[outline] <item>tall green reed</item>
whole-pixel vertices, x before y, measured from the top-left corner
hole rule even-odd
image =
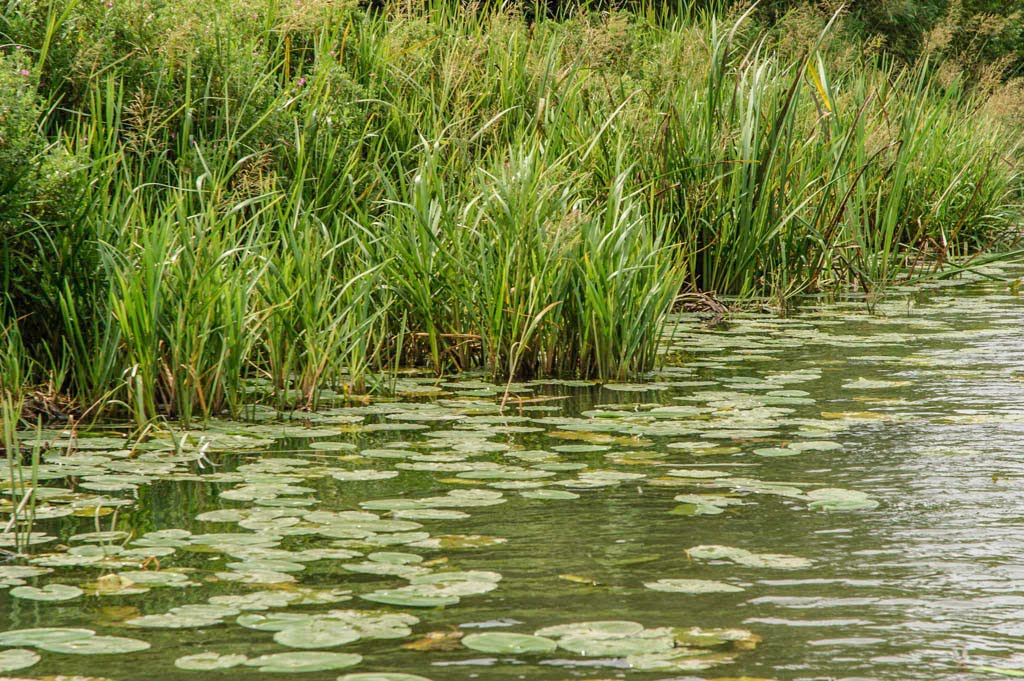
[[[654,367],[666,316],[681,288],[738,296],[771,296],[781,304],[803,292],[855,287],[879,297],[892,282],[1014,241],[1021,215],[1020,148],[1004,144],[1007,128],[986,117],[979,96],[944,78],[940,63],[838,62],[819,34],[795,57],[776,48],[751,14],[724,19],[720,12],[587,12],[529,24],[515,8],[468,11],[446,4],[394,4],[374,13],[323,1],[291,6],[268,2],[222,12],[204,0],[189,7],[128,0],[88,18],[85,5],[56,0],[33,22],[18,15],[0,25],[30,55],[34,73],[10,101],[41,141],[13,161],[26,171],[13,216],[2,216],[5,281],[15,282],[1,321],[20,319],[30,364],[18,391],[52,374],[83,409],[122,411],[141,427],[160,416],[199,421],[222,412],[239,415],[247,401],[263,395],[279,408],[317,408],[322,389],[359,393],[373,370],[415,364],[438,372],[479,367],[497,378],[566,375],[622,379]],[[124,17],[153,15],[147,31]]]

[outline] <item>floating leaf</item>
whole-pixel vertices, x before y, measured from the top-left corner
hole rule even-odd
[[[552,626],[541,629],[534,632],[536,636],[551,638],[559,638],[565,636],[579,636],[597,639],[601,638],[616,639],[638,635],[645,630],[644,625],[630,621],[592,621]]]
[[[461,601],[459,596],[450,594],[444,587],[435,587],[427,589],[421,586],[379,590],[360,596],[365,600],[392,605],[411,607],[437,607],[457,604]]]
[[[249,659],[243,663],[247,666],[257,667],[259,672],[270,673],[293,673],[326,671],[346,668],[358,664],[362,661],[362,655],[325,652],[291,652],[265,655]]]
[[[866,379],[862,377],[855,380],[845,382],[842,387],[845,389],[857,390],[866,389],[885,389],[899,387],[909,385],[910,381],[896,381],[876,380]]]
[[[692,579],[662,579],[655,581],[643,583],[645,587],[656,591],[693,594],[722,593],[742,592],[742,588],[719,581]]]
[[[466,647],[481,652],[496,654],[511,654],[551,652],[558,646],[554,640],[538,636],[510,633],[482,633],[467,635],[462,640],[462,644]]]
[[[659,636],[638,636],[618,638],[597,638],[586,636],[566,636],[559,639],[558,647],[585,657],[623,657],[642,654],[663,652],[671,650],[675,645],[674,637],[668,634]]]
[[[564,490],[536,489],[521,492],[521,496],[531,499],[548,500],[572,500],[579,499],[581,495]]]
[[[427,677],[414,674],[403,674],[400,672],[366,672],[361,674],[348,674],[338,677],[338,681],[431,681]]]
[[[223,595],[211,597],[208,602],[212,604],[232,607],[241,610],[247,610],[258,611],[287,606],[294,601],[298,600],[301,595],[284,591],[257,591],[246,594],[232,595]]]
[[[192,671],[211,671],[232,668],[245,663],[249,659],[243,654],[222,655],[211,652],[197,654],[180,657],[175,662],[175,666],[181,669]]]
[[[858,491],[838,488],[823,488],[807,492],[806,497],[812,500],[807,507],[813,510],[838,511],[868,510],[875,508],[879,505],[877,501],[870,499],[866,493]]]
[[[77,587],[63,584],[49,584],[41,588],[27,586],[19,586],[13,589],[9,592],[12,597],[29,600],[42,601],[64,601],[76,599],[83,594],[83,590]]]
[[[0,651],[0,673],[19,670],[29,667],[39,662],[41,658],[39,654],[31,650],[14,648]]]
[[[808,559],[784,554],[757,554],[744,549],[718,545],[703,545],[689,548],[687,552],[692,558],[712,560],[725,560],[749,567],[792,569],[810,567],[814,562]]]
[[[37,647],[49,652],[65,654],[97,655],[110,654],[124,654],[142,651],[151,648],[149,643],[141,640],[114,636],[91,636],[87,638],[79,638],[58,642],[38,643]]]
[[[321,620],[311,620],[293,625],[280,630],[274,635],[274,641],[287,647],[309,649],[326,648],[335,647],[356,641],[360,638],[360,634],[344,623]]]
[[[709,654],[704,651],[695,651],[684,648],[678,648],[668,651],[654,652],[628,656],[625,663],[632,669],[647,671],[701,671],[715,666],[733,661],[734,656],[725,653]]]
[[[400,473],[397,471],[383,471],[369,469],[371,470],[343,471],[334,471],[330,474],[334,479],[345,482],[350,481],[376,481],[389,479],[397,477]]]
[[[89,629],[67,628],[33,628],[27,629],[12,630],[0,633],[0,646],[39,646],[66,642],[95,636],[95,632]]]

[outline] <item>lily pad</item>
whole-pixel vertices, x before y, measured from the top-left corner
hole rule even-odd
[[[245,594],[212,596],[208,602],[212,604],[233,607],[239,610],[249,610],[253,611],[268,610],[273,608],[284,607],[298,599],[299,595],[284,591],[258,591]]]
[[[624,657],[643,654],[666,652],[672,650],[675,646],[675,640],[670,634],[658,636],[638,636],[619,638],[596,638],[585,636],[567,636],[558,640],[558,647],[585,657]]]
[[[244,655],[239,654],[227,655],[222,655],[212,652],[207,652],[178,658],[175,662],[175,666],[181,669],[192,671],[211,671],[232,668],[245,663],[249,659]]]
[[[243,663],[247,666],[257,667],[259,672],[270,673],[293,673],[326,671],[346,668],[358,664],[362,661],[362,656],[357,654],[322,652],[292,652],[265,655],[249,659]]]
[[[361,598],[374,602],[398,606],[415,607],[438,607],[457,604],[461,600],[459,596],[450,594],[442,587],[435,586],[431,589],[426,589],[423,585],[379,590],[362,595]]]
[[[662,579],[657,581],[645,582],[644,586],[649,589],[664,592],[695,594],[722,593],[728,593],[743,592],[742,588],[723,582],[711,580],[687,579]]]
[[[291,648],[314,649],[335,647],[356,641],[360,638],[360,634],[352,628],[343,623],[320,620],[310,620],[279,630],[274,636],[274,641]]]
[[[33,650],[15,648],[6,650],[0,651],[0,673],[14,671],[29,667],[40,661],[41,656]]]
[[[578,494],[564,490],[540,489],[521,491],[521,496],[531,499],[550,500],[573,500],[581,498]]]
[[[725,560],[748,567],[763,568],[798,569],[811,566],[814,562],[805,558],[783,554],[757,554],[744,549],[719,545],[703,545],[690,548],[687,552],[689,556],[696,559],[717,560]]]
[[[568,636],[582,636],[597,639],[603,638],[614,639],[623,638],[637,635],[644,631],[644,625],[630,621],[591,621],[546,627],[534,632],[538,636],[543,637],[558,638]]]
[[[89,629],[71,628],[32,628],[26,629],[12,630],[0,633],[0,646],[10,645],[17,646],[39,646],[66,642],[95,636],[95,632]]]
[[[823,488],[811,491],[806,494],[807,498],[812,500],[807,507],[813,510],[838,511],[871,510],[879,505],[877,501],[870,499],[866,493],[858,491],[838,488]]]
[[[277,632],[296,625],[310,621],[314,616],[310,614],[291,612],[278,612],[265,614],[257,613],[248,613],[240,615],[236,620],[237,624],[246,628],[262,631],[270,631]]]
[[[151,644],[145,641],[130,638],[113,636],[91,636],[87,638],[80,638],[59,642],[52,642],[37,644],[40,649],[53,653],[91,655],[124,654],[150,649]]]
[[[9,592],[12,597],[30,600],[51,602],[72,600],[79,597],[83,594],[83,590],[75,586],[60,584],[49,584],[41,588],[29,586],[19,586],[14,588]]]
[[[697,651],[685,648],[675,648],[674,650],[628,656],[626,662],[629,668],[644,671],[702,671],[718,665],[733,662],[734,656],[727,653],[715,653],[709,654],[705,651]]]
[[[360,674],[348,674],[338,677],[338,681],[431,681],[427,677],[414,674],[403,674],[400,672],[365,672]]]
[[[538,636],[512,633],[490,633],[472,634],[462,638],[462,644],[466,647],[483,653],[500,654],[542,653],[554,651],[558,645],[554,640]]]

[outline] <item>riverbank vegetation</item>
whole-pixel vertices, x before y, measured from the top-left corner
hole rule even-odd
[[[787,301],[800,293],[855,288],[875,296],[897,278],[1014,245],[1020,227],[1024,89],[1011,46],[985,63],[964,61],[1020,25],[992,14],[988,43],[969,43],[970,23],[928,23],[914,45],[891,49],[883,34],[868,34],[861,14],[825,6],[578,9],[552,19],[532,8],[400,2],[371,8],[336,0],[165,3],[152,0],[7,0],[0,21],[0,261],[5,297],[0,303],[0,385],[10,401],[24,400],[28,387],[65,409],[130,413],[141,425],[162,414],[187,421],[225,411],[238,417],[245,403],[262,395],[280,406],[316,407],[320,388],[362,393],[373,371],[414,364],[440,371],[481,368],[495,377],[626,377],[652,367],[672,304],[684,290]]]

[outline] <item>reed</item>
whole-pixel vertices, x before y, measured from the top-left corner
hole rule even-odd
[[[226,9],[214,0],[187,4],[132,0],[97,6],[64,0],[23,0],[0,16],[0,59],[0,138],[18,141],[0,147],[0,262],[5,289],[0,325],[18,330],[23,358],[0,379],[13,397],[51,376],[88,413],[127,412],[141,428],[158,416],[198,421],[223,412],[238,416],[252,399],[265,399],[281,408],[317,408],[322,389],[360,393],[374,372],[415,364],[439,372],[480,367],[495,377],[578,376],[623,379],[655,366],[666,317],[680,291],[698,290],[738,296],[770,296],[781,304],[804,292],[856,287],[877,299],[891,283],[1015,243],[1022,203],[1020,129],[991,115],[983,92],[949,77],[940,58],[902,65],[882,57],[840,60],[828,40],[845,19],[834,16],[802,44],[783,49],[753,14],[726,17],[721,11],[589,11],[528,23],[519,9],[458,8],[448,3],[396,3],[376,12],[329,0],[289,4],[258,2]]]

